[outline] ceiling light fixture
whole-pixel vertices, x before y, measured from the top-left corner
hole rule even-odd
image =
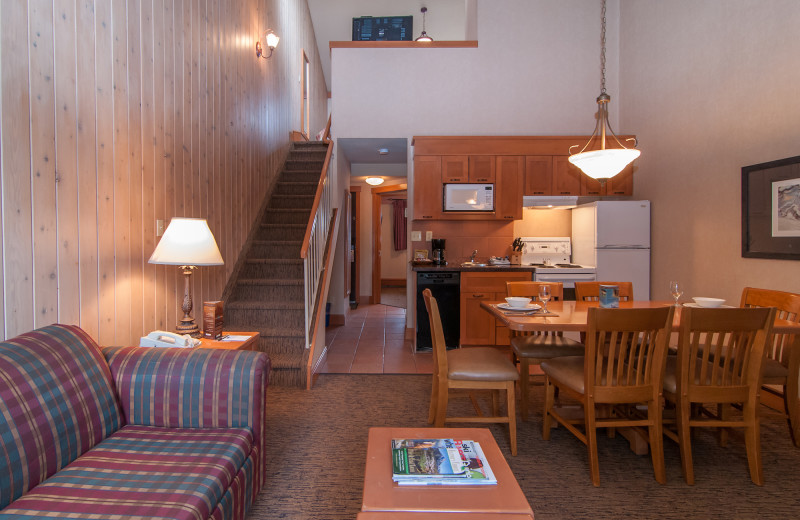
[[[628,139],[634,141],[633,148],[629,149],[624,146],[614,133],[608,121],[608,104],[611,98],[606,92],[605,79],[605,71],[606,59],[605,55],[606,39],[606,0],[602,0],[601,21],[601,93],[597,98],[598,110],[596,127],[589,140],[578,153],[570,155],[569,162],[575,165],[587,175],[603,183],[609,178],[613,177],[639,156],[641,152],[635,148],[638,144],[635,139]],[[606,149],[606,136],[609,133],[621,148]],[[599,132],[600,140],[600,150],[586,151]],[[570,147],[570,151],[580,145],[575,145]]]
[[[367,177],[365,180],[366,183],[370,185],[376,186],[382,184],[385,180],[381,177]]]
[[[261,58],[268,59],[271,57],[274,50],[277,46],[280,39],[271,29],[264,33],[264,40],[269,50],[269,54],[264,56],[262,45],[260,40],[256,40],[256,52],[257,58]]]
[[[414,41],[421,42],[432,42],[433,38],[428,35],[425,30],[426,26],[426,17],[427,7],[422,7],[421,12],[423,15],[423,29],[421,35]]]

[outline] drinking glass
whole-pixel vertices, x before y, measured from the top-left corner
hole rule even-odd
[[[675,301],[675,306],[679,306],[678,300],[682,296],[683,292],[682,287],[678,281],[670,281],[670,292]]]
[[[547,304],[551,297],[551,293],[550,286],[546,285],[541,285],[539,288],[539,299],[543,304],[543,312],[547,312]]]

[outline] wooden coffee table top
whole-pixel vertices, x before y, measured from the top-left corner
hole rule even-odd
[[[370,428],[367,452],[362,511],[407,512],[499,513],[512,513],[533,516],[533,512],[489,429],[483,428],[388,428]],[[392,438],[449,438],[478,441],[498,481],[498,485],[450,486],[439,485],[419,486],[400,486],[392,481],[391,452],[391,442]]]

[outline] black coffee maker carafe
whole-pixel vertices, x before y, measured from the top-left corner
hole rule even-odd
[[[445,256],[445,239],[432,239],[431,243],[432,245],[432,259],[434,265],[446,265]]]

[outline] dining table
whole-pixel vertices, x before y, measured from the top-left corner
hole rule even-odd
[[[563,300],[548,302],[545,314],[539,310],[530,311],[505,308],[505,302],[495,301],[483,301],[480,306],[511,330],[524,333],[549,331],[554,332],[587,332],[588,310],[593,307],[600,307],[599,301],[583,301]],[[777,334],[794,334],[788,369],[795,377],[789,377],[785,391],[788,398],[788,420],[795,439],[800,437],[800,383],[797,378],[800,373],[800,324],[784,319],[776,319],[772,331]],[[619,308],[653,308],[676,305],[674,301],[641,300],[619,301]],[[676,306],[672,331],[677,334],[680,326],[681,310],[686,306],[692,306],[697,304],[688,303]],[[629,438],[632,450],[641,454],[646,453],[647,448],[642,439]],[[677,338],[671,344],[677,344]]]

